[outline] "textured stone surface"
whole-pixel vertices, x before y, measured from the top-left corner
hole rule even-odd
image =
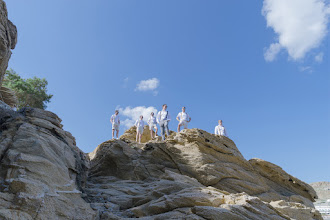
[[[299,219],[321,219],[320,214],[315,210],[312,202],[316,196],[314,190],[308,185],[288,174],[279,167],[273,164],[259,159],[245,160],[231,139],[214,135],[198,129],[189,129],[177,133],[173,132],[165,142],[154,140],[150,141],[145,144],[136,144],[134,136],[125,134],[118,140],[107,141],[100,145],[90,154],[90,170],[86,188],[86,200],[91,203],[101,216],[110,216],[120,218],[166,219],[289,219],[299,217]],[[107,208],[103,205],[111,203],[111,207]]]
[[[160,132],[160,128],[159,131],[157,132],[158,136],[159,137],[154,138],[151,138],[149,127],[150,126],[146,125],[144,127],[144,131],[141,138],[141,143],[145,143],[153,139],[154,140],[155,140],[161,141]],[[136,139],[136,127],[134,126],[125,131],[125,133],[120,137],[122,140],[131,141],[135,141]],[[170,131],[172,135],[173,132],[174,131]]]
[[[89,166],[84,153],[79,150],[75,145],[75,140],[69,133],[61,129],[60,121],[58,117],[53,113],[37,109],[23,109],[19,112],[13,112],[12,110],[1,108],[0,115],[0,134],[0,202],[1,206],[0,211],[0,219],[92,219],[96,217],[96,213],[92,209],[89,204],[84,201],[81,196],[81,191],[84,186],[86,180],[88,167]]]
[[[190,129],[171,134],[166,141],[152,140],[144,144],[138,144],[128,135],[123,135],[120,140],[110,140],[101,144],[87,156],[76,147],[75,140],[70,133],[62,129],[61,120],[56,114],[39,109],[25,108],[17,112],[13,111],[3,103],[0,108],[0,219],[131,219],[135,218],[148,219],[291,219],[322,219],[311,203],[316,194],[308,185],[288,174],[276,165],[259,159],[245,160],[232,140],[214,135],[198,129]]]
[[[0,87],[1,87],[3,79],[6,69],[7,69],[9,60],[11,56],[11,49],[14,49],[16,45],[17,41],[17,31],[16,27],[12,22],[8,20],[8,14],[6,5],[4,1],[0,0]]]

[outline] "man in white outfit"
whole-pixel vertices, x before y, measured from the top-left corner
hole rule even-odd
[[[217,122],[220,124],[215,127],[215,134],[220,136],[224,136],[228,137],[225,127],[222,125],[222,120],[220,120]]]
[[[186,129],[188,128],[188,124],[191,120],[191,119],[187,113],[185,111],[186,108],[184,107],[182,107],[182,112],[178,113],[177,117],[176,118],[179,122],[177,130],[179,133],[180,131],[181,126],[183,126],[185,130]]]
[[[157,134],[158,130],[157,125],[156,117],[154,117],[154,113],[152,111],[151,114],[148,120],[149,129],[150,131],[151,139],[155,138],[154,137],[158,137]],[[153,134],[153,129],[155,129],[155,136]]]
[[[114,133],[116,129],[116,136],[118,140],[119,127],[120,125],[119,111],[117,110],[116,110],[114,115],[111,116],[110,121],[112,125],[112,139],[114,139]]]
[[[167,110],[167,106],[168,105],[164,104],[161,111],[158,112],[157,117],[157,121],[160,127],[161,131],[162,140],[165,140],[165,129],[166,131],[167,136],[169,136],[169,131],[168,124],[171,119],[169,112]]]
[[[135,125],[137,129],[136,132],[136,142],[137,142],[141,143],[141,139],[144,129],[144,124],[143,117],[141,114],[140,119],[136,120]]]

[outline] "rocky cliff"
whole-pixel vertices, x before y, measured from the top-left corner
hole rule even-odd
[[[75,139],[70,133],[62,129],[61,119],[54,113],[38,109],[25,108],[16,113],[7,105],[0,101],[0,219],[16,220],[45,219],[130,219],[139,218],[147,220],[156,219],[232,219],[236,220],[251,219],[272,219],[276,220],[287,219],[322,219],[318,211],[314,210],[313,202],[316,197],[315,191],[307,184],[288,174],[276,165],[260,159],[245,160],[233,141],[225,137],[219,137],[198,129],[185,130],[179,133],[172,132],[165,142],[150,140],[148,129],[143,136],[143,144],[135,143],[134,128],[126,132],[120,140],[110,140],[100,144],[91,154],[85,154],[76,146]],[[16,27],[8,20],[5,2],[0,1],[0,87],[12,50],[15,46],[17,37]]]
[[[8,63],[12,53],[11,54],[11,49],[14,49],[16,45],[17,41],[17,30],[15,25],[9,20],[8,19],[8,14],[5,2],[2,0],[0,0],[0,87],[1,87],[4,75],[7,68],[8,67]]]
[[[219,137],[198,129],[185,130],[179,133],[173,132],[165,142],[153,140],[143,144],[137,144],[126,135],[121,140],[110,140],[100,144],[92,153],[85,155],[75,144],[75,140],[70,133],[63,130],[60,119],[53,113],[37,109],[27,108],[15,113],[3,104],[0,109],[0,219],[132,219],[138,217],[144,219],[321,219],[319,212],[315,210],[312,202],[316,197],[315,191],[307,184],[293,177],[274,164],[259,159],[245,160],[232,140],[225,137]]]

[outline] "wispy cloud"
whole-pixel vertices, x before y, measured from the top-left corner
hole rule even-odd
[[[315,61],[319,63],[321,63],[323,60],[323,56],[324,56],[323,52],[321,52],[315,56]]]
[[[264,56],[265,60],[270,62],[274,60],[282,48],[282,46],[278,43],[274,43],[272,44],[271,44],[269,48],[265,50]]]
[[[312,67],[310,66],[302,66],[298,69],[302,72],[312,73],[313,71]]]
[[[266,19],[267,22],[267,26],[273,28],[278,38],[277,42],[271,44],[264,54],[265,61],[273,61],[282,48],[286,49],[290,57],[294,60],[302,59],[311,49],[319,47],[322,41],[325,37],[327,33],[327,27],[330,11],[330,7],[326,4],[324,0],[264,0],[263,5],[262,13]]]
[[[160,84],[160,80],[156,78],[150,78],[152,79],[142,80],[137,84],[135,91],[152,91],[154,95],[157,95],[158,93],[157,88],[158,88]]]
[[[124,78],[123,83],[122,87],[123,85],[123,88],[127,88],[128,87],[128,83],[130,79],[131,78],[128,77]]]
[[[143,115],[144,119],[144,121],[147,121],[152,111],[155,115],[157,114],[157,110],[155,107],[151,106],[147,107],[143,106],[138,106],[133,108],[129,106],[128,107],[122,108],[118,108],[120,112],[120,114],[126,117],[127,118],[121,121],[123,122],[121,122],[125,127],[129,128],[134,125],[135,122],[138,118],[139,120],[140,115]]]

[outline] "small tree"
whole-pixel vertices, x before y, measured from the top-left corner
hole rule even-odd
[[[46,109],[48,104],[53,95],[47,93],[47,87],[48,83],[46,79],[41,79],[37,77],[30,78],[26,79],[22,79],[14,70],[11,69],[6,71],[5,77],[3,82],[3,86],[9,88],[14,91],[17,97],[18,101],[17,109],[25,107],[33,107],[37,108]]]

